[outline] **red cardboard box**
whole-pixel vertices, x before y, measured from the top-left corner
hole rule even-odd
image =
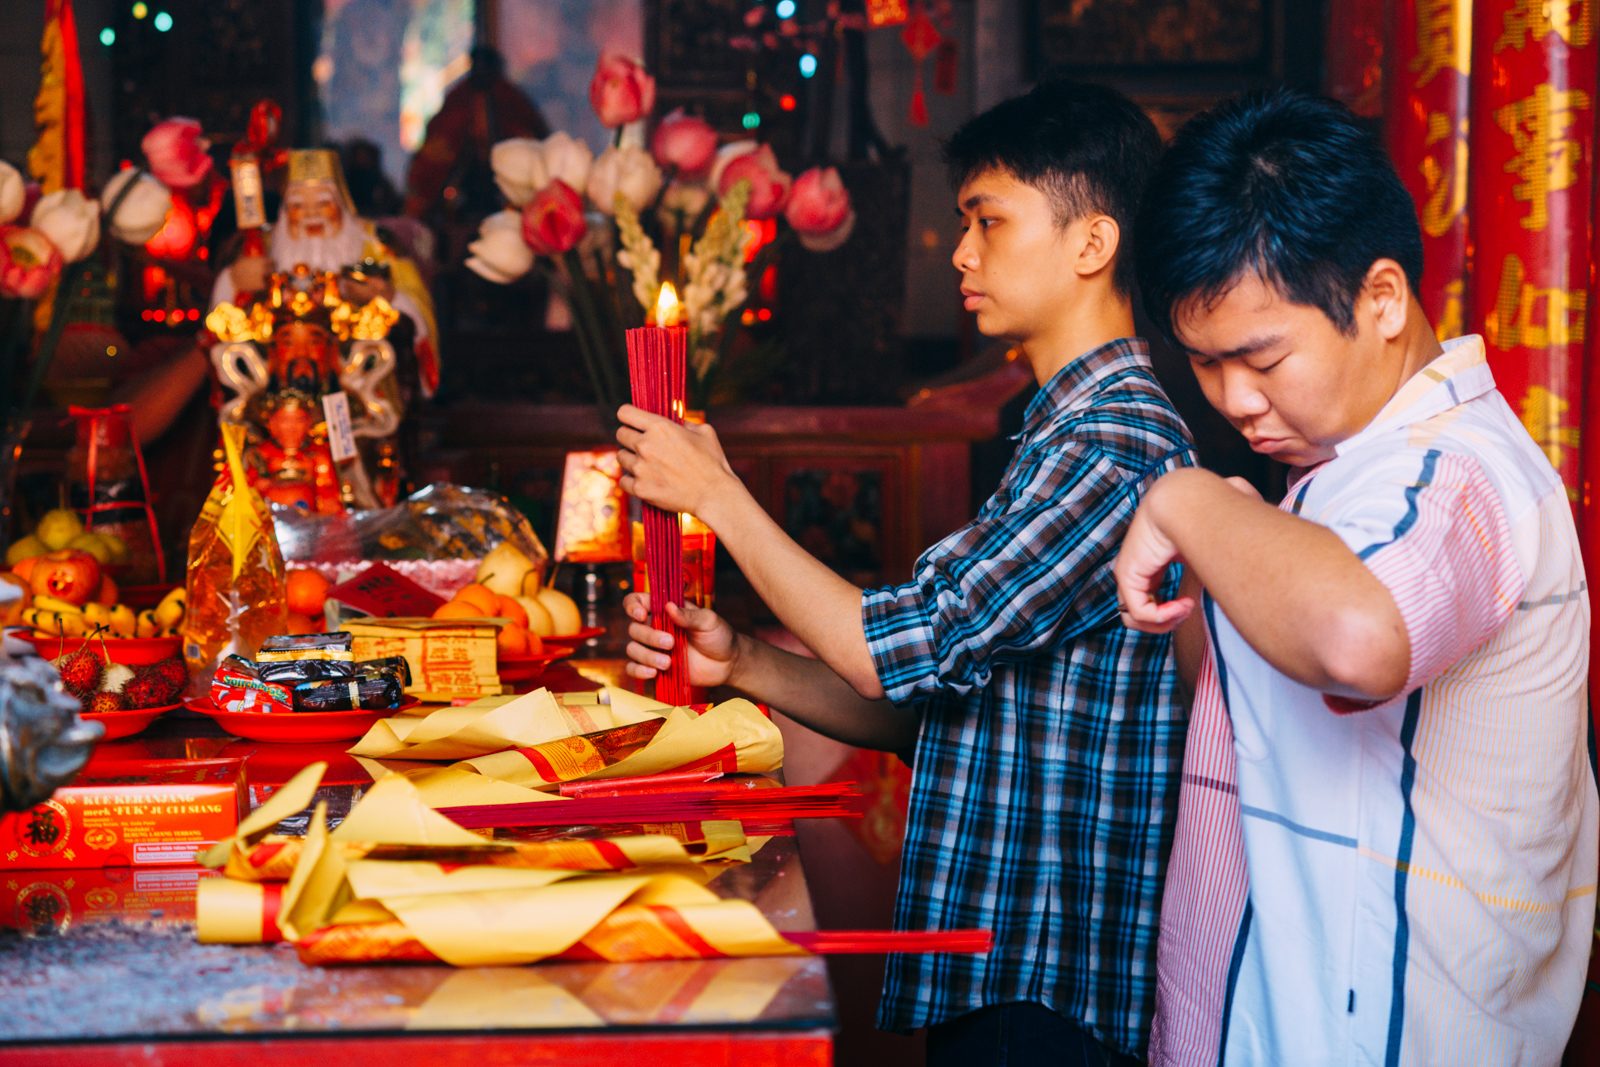
[[[231,835],[248,809],[248,795],[242,758],[195,761],[152,761],[143,765],[101,766],[56,792],[51,799],[29,811],[0,818],[0,869],[47,869],[194,865],[196,853]]]

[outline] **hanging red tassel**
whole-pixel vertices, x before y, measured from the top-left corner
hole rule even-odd
[[[921,72],[919,67],[914,90],[910,100],[909,121],[914,125],[920,127],[927,127],[929,120]]]

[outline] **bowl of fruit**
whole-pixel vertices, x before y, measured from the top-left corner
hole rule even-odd
[[[81,701],[83,719],[102,722],[106,728],[106,741],[129,736],[142,730],[163,713],[177,708],[190,678],[183,660],[175,654],[149,663],[133,665],[109,660],[105,649],[90,641],[82,641],[79,648],[50,660],[61,677],[63,686]]]
[[[571,655],[577,643],[605,630],[584,631],[579,610],[570,597],[543,584],[539,567],[512,544],[505,541],[490,552],[480,564],[474,581],[456,592],[452,598],[433,613],[436,619],[503,618],[509,620],[497,633],[497,670],[502,682],[517,682],[535,679],[550,662]]]
[[[0,607],[0,623],[13,628],[8,633],[33,646],[39,654],[52,660],[76,652],[91,643],[107,661],[135,666],[151,664],[179,654],[187,599],[183,586],[168,590],[154,607],[138,611],[122,601],[117,584],[89,551],[76,548],[66,548],[20,559],[0,580],[14,587],[14,597]]]

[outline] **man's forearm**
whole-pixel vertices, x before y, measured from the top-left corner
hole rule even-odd
[[[1326,692],[1369,699],[1386,699],[1398,692],[1408,674],[1409,646],[1404,622],[1389,592],[1332,530],[1242,495],[1217,476],[1198,470],[1184,470],[1163,478],[1146,498],[1155,521],[1246,641],[1276,668],[1301,683]]]
[[[721,545],[728,551],[754,589],[784,625],[860,695],[876,701],[884,693],[867,644],[861,614],[862,591],[803,550],[766,513],[736,479],[696,516],[713,529]]]
[[[897,708],[885,700],[868,700],[823,662],[797,655],[744,635],[738,636],[737,668],[727,684],[778,710],[823,735],[851,745],[887,751],[905,751],[914,746],[918,731],[918,720],[914,713]]]

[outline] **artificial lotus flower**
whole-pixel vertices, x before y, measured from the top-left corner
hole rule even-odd
[[[796,232],[803,246],[814,252],[830,251],[843,245],[853,230],[856,218],[848,191],[844,187],[836,169],[818,167],[804,172],[794,181],[789,199],[784,211],[785,218]]]
[[[88,200],[78,189],[60,189],[41,198],[35,206],[30,221],[32,228],[41,232],[56,246],[64,262],[77,262],[92,253],[99,241],[100,211],[98,203]]]
[[[24,299],[35,299],[42,295],[59,275],[63,265],[61,253],[46,235],[33,228],[3,224],[0,228],[0,295]]]
[[[622,126],[640,119],[654,110],[656,95],[656,81],[636,60],[616,52],[605,52],[600,57],[589,88],[590,102],[602,125],[608,129]]]
[[[773,217],[782,210],[789,196],[792,180],[788,174],[780,169],[770,146],[763,144],[755,149],[730,159],[720,166],[715,187],[719,194],[725,194],[738,180],[748,180],[752,186],[745,217],[752,220],[762,220]]]
[[[637,213],[654,200],[662,185],[662,174],[651,154],[636,146],[609,147],[590,168],[587,190],[589,197],[598,209],[608,215],[614,214],[616,195],[622,195]]]
[[[582,196],[560,179],[555,179],[537,193],[522,210],[522,232],[524,240],[536,254],[551,256],[561,255],[575,247],[587,230]]]
[[[19,171],[8,163],[0,161],[0,224],[9,224],[23,213],[27,197],[26,183]]]
[[[141,245],[152,239],[163,227],[173,203],[171,194],[166,186],[149,174],[137,168],[129,167],[120,171],[107,182],[99,201],[109,233],[118,240],[133,245]]]
[[[201,124],[193,118],[173,117],[155,125],[141,140],[141,147],[150,165],[151,172],[164,184],[173,189],[188,189],[200,184],[213,170],[213,161],[208,153],[209,143],[202,135]]]
[[[571,188],[580,190],[586,187],[593,156],[588,145],[561,130],[541,141],[529,138],[516,138],[496,143],[491,150],[491,164],[497,185],[510,203],[518,207],[524,206],[553,180],[560,179]]]
[[[665,117],[658,126],[651,141],[651,150],[655,159],[663,168],[674,167],[681,179],[692,180],[702,176],[710,167],[716,156],[718,140],[715,130],[703,119],[686,115],[680,107]]]
[[[532,268],[535,254],[522,235],[522,213],[511,208],[488,216],[480,226],[479,238],[468,246],[471,254],[465,265],[487,280],[501,284],[507,284],[520,278]]]
[[[747,139],[728,143],[716,151],[707,181],[711,189],[720,189],[720,181],[723,170],[734,160],[744,155],[755,151],[761,146],[761,142],[751,139]]]

